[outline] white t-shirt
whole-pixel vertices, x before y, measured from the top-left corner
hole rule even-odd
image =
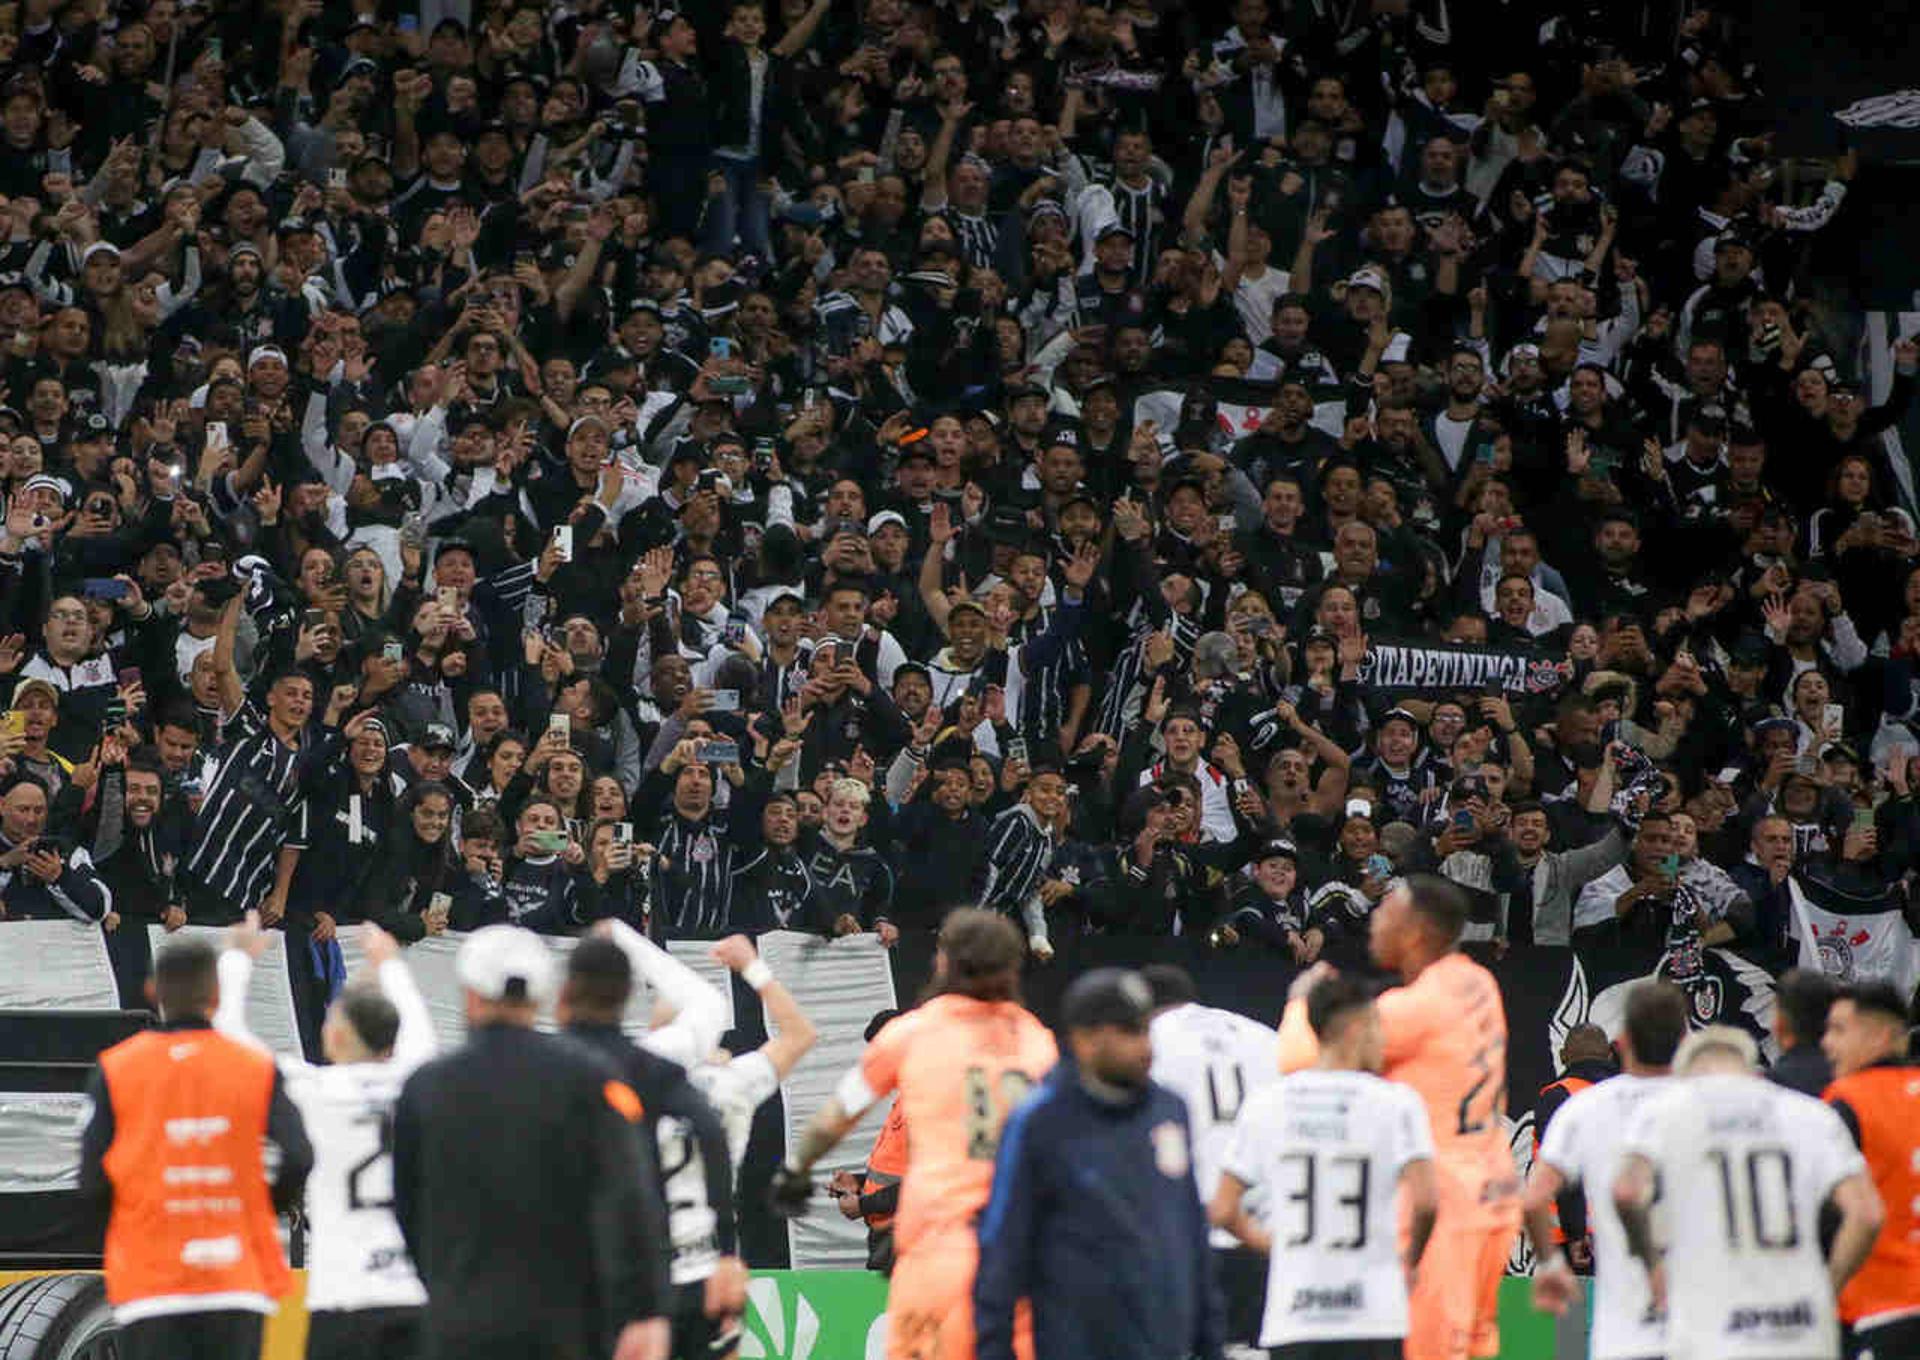
[[[1552,1118],[1536,1159],[1554,1167],[1570,1185],[1585,1190],[1595,1255],[1593,1325],[1590,1346],[1591,1360],[1640,1360],[1665,1353],[1665,1319],[1653,1313],[1647,1271],[1631,1256],[1611,1192],[1621,1165],[1626,1131],[1636,1110],[1670,1084],[1667,1078],[1619,1075],[1574,1094]]]
[[[1408,1330],[1408,1300],[1397,1242],[1396,1193],[1401,1172],[1412,1162],[1434,1158],[1425,1105],[1412,1089],[1366,1073],[1312,1069],[1281,1078],[1251,1096],[1242,1111],[1222,1169],[1244,1184],[1267,1189],[1273,1243],[1260,1345],[1272,1347],[1304,1342],[1400,1338]]]
[[[779,1077],[771,1061],[759,1049],[736,1057],[725,1063],[699,1062],[688,1068],[689,1079],[713,1106],[723,1121],[734,1169],[738,1170],[744,1157],[755,1113],[759,1106],[779,1091]]]
[[[1822,1102],[1748,1075],[1713,1074],[1675,1081],[1640,1107],[1627,1131],[1625,1151],[1643,1156],[1657,1168],[1671,1241],[1665,1256],[1668,1285],[1667,1354],[1670,1360],[1835,1360],[1839,1353],[1835,1301],[1820,1243],[1819,1211],[1837,1184],[1866,1165],[1837,1114]]]
[[[1152,1020],[1150,1030],[1153,1054],[1151,1078],[1179,1094],[1187,1105],[1192,1135],[1192,1157],[1196,1182],[1203,1203],[1210,1203],[1218,1185],[1222,1163],[1232,1138],[1236,1119],[1249,1096],[1279,1078],[1278,1039],[1275,1030],[1234,1012],[1191,1003],[1167,1009]],[[1232,1247],[1237,1240],[1218,1228],[1211,1234],[1215,1247]],[[1263,1196],[1248,1206],[1248,1212],[1264,1223]]]

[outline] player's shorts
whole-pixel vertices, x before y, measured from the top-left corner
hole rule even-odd
[[[1920,1316],[1909,1316],[1861,1331],[1848,1328],[1845,1335],[1847,1360],[1909,1360],[1920,1355]]]
[[[889,1284],[886,1360],[973,1360],[976,1340],[972,1299],[978,1264],[978,1243],[970,1231],[948,1233],[916,1243],[912,1251],[898,1256]],[[1014,1347],[1018,1360],[1033,1360],[1034,1347],[1029,1306],[1024,1300],[1015,1308]]]
[[[705,1281],[674,1286],[674,1303],[671,1321],[670,1355],[676,1360],[724,1360],[739,1349],[742,1333],[739,1317],[709,1318],[705,1310]]]
[[[1225,1307],[1226,1341],[1231,1344],[1257,1345],[1263,1321],[1268,1274],[1268,1258],[1247,1247],[1215,1248],[1216,1273]]]
[[[1410,1326],[1405,1348],[1406,1360],[1467,1360],[1471,1357],[1491,1357],[1499,1355],[1498,1288],[1505,1271],[1515,1229],[1505,1225],[1495,1228],[1437,1228],[1426,1246],[1410,1301]]]
[[[396,1307],[352,1310],[326,1309],[309,1313],[307,1360],[415,1360],[422,1352],[422,1309]]]
[[[1400,1338],[1304,1342],[1294,1343],[1273,1348],[1268,1352],[1272,1360],[1401,1360],[1404,1345]]]

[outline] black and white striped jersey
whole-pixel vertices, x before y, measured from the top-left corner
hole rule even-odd
[[[181,868],[181,877],[240,913],[257,906],[271,888],[277,853],[289,839],[304,838],[306,809],[303,776],[325,743],[286,744],[273,734],[264,715],[248,704],[228,727],[226,745],[216,754],[213,777],[203,797],[189,854]]]

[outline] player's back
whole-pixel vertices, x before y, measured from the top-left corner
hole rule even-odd
[[[1428,966],[1411,984],[1385,992],[1378,1001],[1385,1046],[1384,1076],[1415,1088],[1426,1107],[1434,1141],[1442,1214],[1459,1226],[1477,1217],[1490,1223],[1510,1219],[1517,1206],[1518,1183],[1502,1118],[1506,1103],[1507,1028],[1499,986],[1490,972],[1460,953],[1452,953]]]
[[[1309,1069],[1282,1078],[1250,1096],[1223,1161],[1237,1181],[1269,1191],[1272,1249],[1261,1345],[1280,1346],[1297,1342],[1401,1337],[1408,1331],[1408,1301],[1397,1241],[1395,1203],[1400,1172],[1409,1162],[1433,1155],[1426,1117],[1417,1096],[1405,1087],[1362,1072]]]
[[[780,1090],[780,1078],[771,1060],[762,1051],[754,1050],[720,1063],[700,1062],[687,1070],[688,1079],[719,1115],[726,1134],[732,1165],[737,1170],[744,1160],[755,1116],[760,1106]]]
[[[1820,1241],[1819,1211],[1836,1184],[1862,1164],[1838,1116],[1821,1102],[1753,1076],[1714,1074],[1673,1081],[1639,1108],[1627,1135],[1627,1148],[1656,1165],[1668,1236],[1668,1356],[1678,1360],[1819,1360],[1836,1355],[1835,1305]]]
[[[1835,1080],[1823,1095],[1852,1127],[1885,1208],[1886,1219],[1867,1262],[1848,1283],[1840,1298],[1840,1316],[1850,1324],[1864,1318],[1920,1309],[1920,1065],[1883,1062]]]
[[[1188,1109],[1192,1133],[1192,1156],[1196,1181],[1203,1202],[1210,1201],[1218,1184],[1221,1163],[1241,1109],[1252,1094],[1276,1079],[1277,1036],[1274,1030],[1235,1012],[1189,1003],[1165,1010],[1151,1020],[1152,1078],[1181,1096]],[[1216,1229],[1215,1245],[1231,1245],[1234,1239]]]
[[[1590,1352],[1594,1360],[1632,1360],[1664,1353],[1664,1323],[1652,1311],[1651,1291],[1645,1270],[1631,1257],[1611,1191],[1623,1160],[1627,1128],[1636,1109],[1667,1087],[1667,1078],[1628,1075],[1614,1077],[1574,1094],[1554,1115],[1538,1155],[1585,1191],[1595,1256],[1595,1294]]]
[[[302,1114],[316,1159],[307,1184],[306,1209],[310,1227],[306,1305],[311,1310],[417,1307],[426,1303],[426,1293],[416,1274],[393,1210],[392,1111],[410,1069],[388,1061],[321,1066],[285,1065],[287,1092]]]
[[[897,1066],[897,1078],[874,1089],[897,1086],[908,1132],[908,1163],[895,1235],[900,1253],[909,1252],[917,1241],[944,1228],[970,1225],[988,1201],[1001,1126],[1010,1111],[1057,1061],[1057,1046],[1051,1032],[1019,1004],[1010,1001],[986,1002],[952,994],[938,997],[891,1022],[870,1046],[869,1067]]]

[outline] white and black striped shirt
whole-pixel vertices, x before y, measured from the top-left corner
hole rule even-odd
[[[970,268],[991,268],[995,264],[1000,236],[1000,226],[992,216],[967,214],[953,208],[947,208],[940,213],[954,233],[962,255]]]
[[[1023,802],[1003,811],[990,826],[985,854],[985,880],[978,898],[982,906],[1019,915],[1040,884],[1055,849],[1051,837],[1029,805]]]
[[[668,938],[715,936],[730,922],[736,849],[718,812],[697,823],[670,811],[655,838],[657,850],[650,876],[651,903],[656,935]]]
[[[257,906],[271,888],[277,854],[287,839],[305,837],[306,806],[301,776],[314,753],[306,746],[289,746],[274,735],[265,717],[249,704],[227,728],[227,743],[215,759],[215,772],[203,798],[194,833],[193,846],[181,869],[181,877],[240,913]]]

